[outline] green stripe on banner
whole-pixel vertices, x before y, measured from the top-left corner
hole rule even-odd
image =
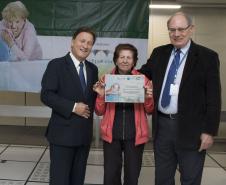
[[[34,24],[38,34],[41,35],[70,36],[78,27],[85,26],[89,26],[93,28],[97,34],[98,37],[106,37],[129,38],[148,38],[148,29],[149,7],[148,9],[149,0],[21,0],[26,6],[30,13],[29,20]],[[0,6],[1,12],[7,3],[12,2],[9,0],[1,0]]]

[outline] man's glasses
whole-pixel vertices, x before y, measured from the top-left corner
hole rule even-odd
[[[168,28],[169,33],[175,33],[177,31],[182,33],[186,31],[190,26],[189,24],[187,27],[183,28],[176,28],[178,29],[174,28]]]

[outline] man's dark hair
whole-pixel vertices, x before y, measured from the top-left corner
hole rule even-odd
[[[83,32],[90,33],[93,37],[93,46],[96,40],[96,36],[94,32],[91,28],[87,27],[81,27],[77,29],[74,33],[72,38],[74,39],[78,36],[77,35]]]

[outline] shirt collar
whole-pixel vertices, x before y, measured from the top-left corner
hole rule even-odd
[[[81,62],[77,59],[76,58],[71,52],[69,53],[76,68],[78,68],[80,63]],[[85,66],[85,62],[83,61],[82,62]]]
[[[191,40],[189,40],[189,41],[184,47],[180,49],[182,54],[185,55],[190,47],[191,43]],[[176,48],[175,49],[176,51]]]

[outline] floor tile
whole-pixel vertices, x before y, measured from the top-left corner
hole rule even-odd
[[[94,166],[88,165],[86,171],[85,183],[88,184],[103,184],[103,166]]]
[[[139,179],[139,185],[154,185],[154,167],[142,167]]]
[[[153,151],[144,151],[143,155],[142,166],[147,167],[151,167],[152,166],[153,168],[154,164],[154,155]]]
[[[87,163],[89,165],[103,165],[104,161],[103,156],[103,150],[91,150],[89,153],[89,155]]]
[[[35,163],[31,162],[25,162],[7,161],[2,161],[0,164],[0,179],[18,180],[26,180],[28,178],[32,171],[35,165]]]
[[[209,154],[207,154],[206,157],[204,166],[207,167],[220,167],[219,164],[210,157],[209,158]]]
[[[0,155],[3,151],[4,150],[6,149],[6,146],[0,146]]]
[[[50,162],[49,149],[47,149],[41,159],[40,162]]]
[[[49,182],[49,163],[39,163],[36,167],[31,176],[29,180],[29,181],[40,182]]]
[[[18,145],[12,144],[7,146],[12,147],[18,147],[31,148],[45,148],[43,149],[47,148],[47,146],[43,146],[31,145]]]
[[[23,147],[9,146],[1,155],[1,159],[3,160],[7,160],[24,161],[37,161],[39,160],[41,156],[44,151],[44,148],[32,147]]]
[[[155,168],[153,167],[142,167],[139,179],[139,185],[154,185],[154,178]],[[176,171],[175,180],[175,185],[180,185],[179,181],[180,183],[179,178],[180,176],[178,171]]]
[[[226,167],[226,153],[215,153],[217,154],[212,153],[210,154],[209,154],[212,158],[218,162],[221,166]]]
[[[226,183],[226,171],[224,169],[220,168],[217,168],[208,167],[204,168],[202,181],[202,185],[225,185]]]
[[[25,183],[25,181],[14,181],[4,180],[0,180],[0,185],[24,185]]]
[[[0,185],[24,185],[26,180],[30,175],[29,182],[25,185],[48,185],[49,179],[49,149],[45,149],[48,147],[40,147],[11,145],[0,145],[0,180]],[[207,153],[203,175],[202,185],[225,185],[226,179],[226,152],[216,152],[212,151]],[[103,185],[103,149],[92,149],[89,156],[88,160],[87,171],[85,181],[85,185]],[[139,180],[139,185],[154,185],[154,155],[152,150],[145,150],[143,156],[143,160],[141,172]],[[177,170],[175,179],[176,185],[180,185],[180,175]],[[40,161],[36,167],[36,161],[38,161],[42,155],[42,157]],[[219,163],[224,167],[224,169],[217,164]],[[5,148],[6,150],[1,154],[1,153]]]

